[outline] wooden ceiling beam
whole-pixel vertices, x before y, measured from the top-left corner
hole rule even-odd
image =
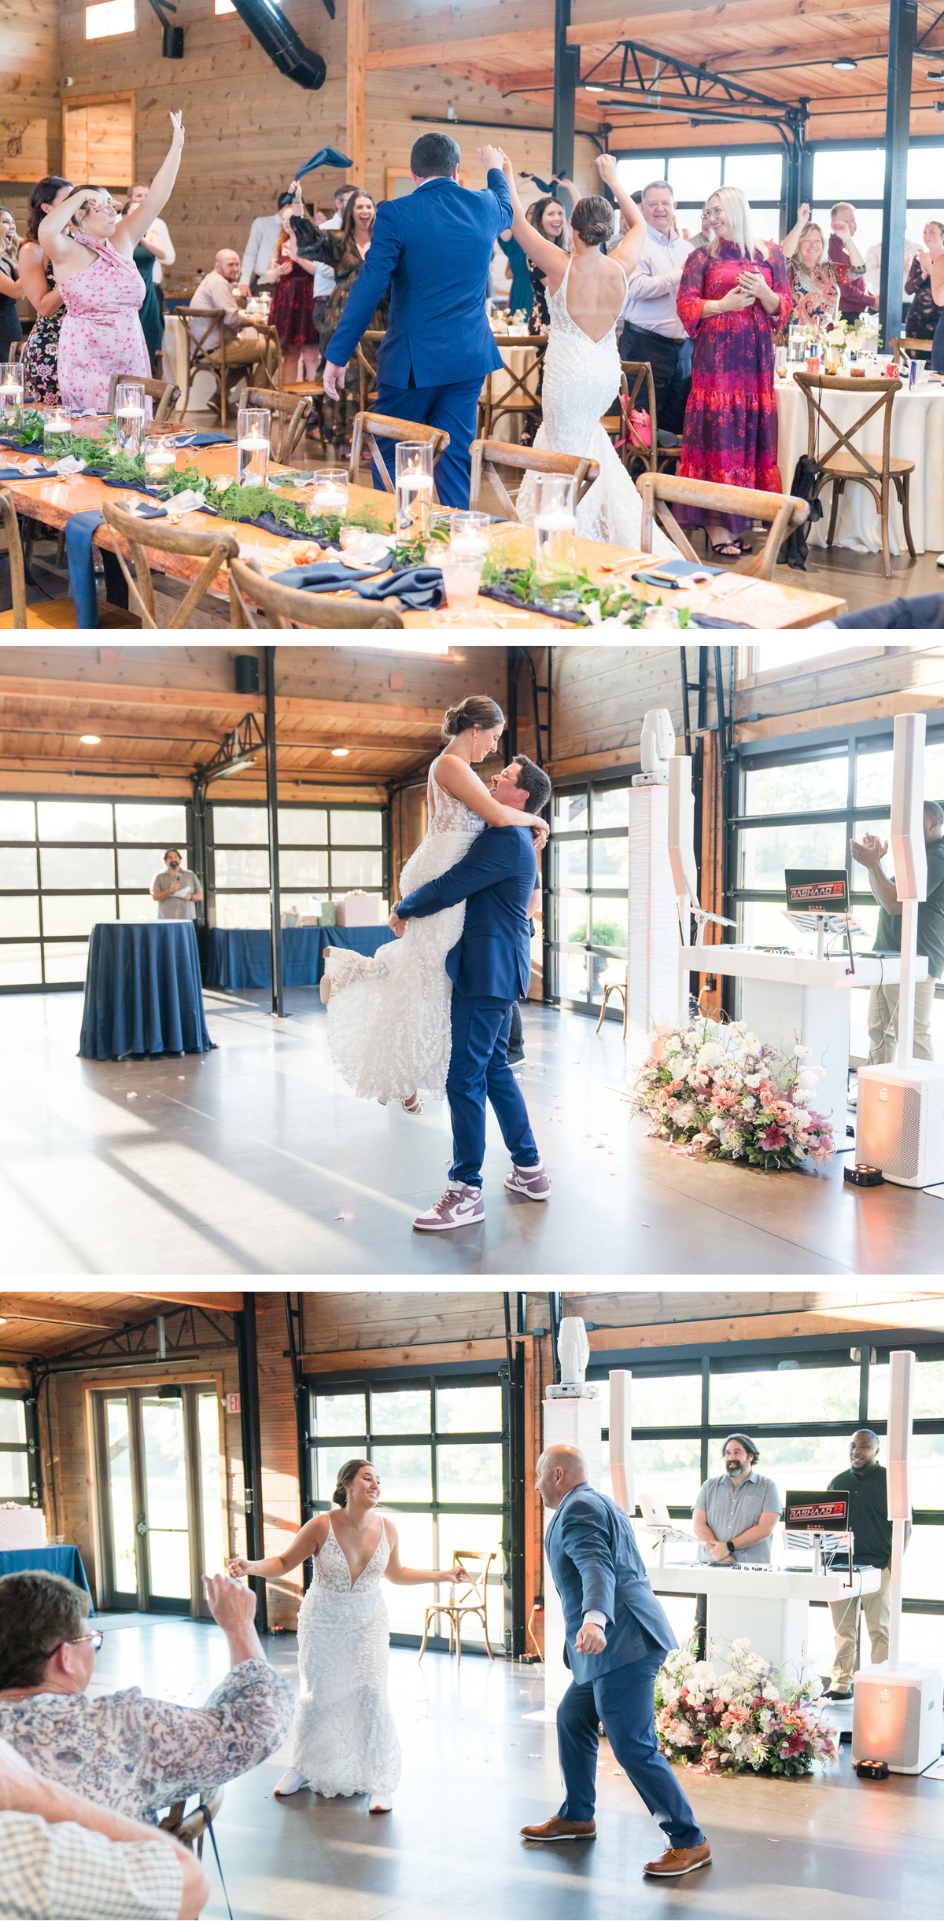
[[[166,1303],[234,1313],[243,1310],[244,1298],[242,1291],[173,1291],[163,1290],[159,1294],[135,1289],[132,1299],[146,1303]]]
[[[500,67],[502,56],[510,52],[516,54],[547,54],[553,65],[554,33],[552,24],[545,28],[489,35],[452,41],[446,40],[428,41],[405,47],[376,48],[368,52],[364,63],[366,71],[387,71],[429,66],[449,66],[456,60],[467,60],[479,64],[492,56]]]
[[[138,705],[146,715],[154,708],[186,708],[203,717],[216,713],[241,717],[249,712],[265,715],[265,701],[261,696],[231,695],[213,689],[204,694],[196,689],[134,686],[48,680],[19,676],[5,677],[0,670],[0,717],[8,699],[41,698],[80,702],[84,706],[109,703],[124,708]],[[308,696],[276,694],[276,715],[296,714],[310,719],[335,718],[345,724],[371,720],[393,727],[403,723],[422,727],[441,724],[443,710],[410,704],[328,700]]]
[[[887,16],[887,0],[846,0],[838,7],[835,0],[721,0],[717,5],[618,17],[571,27],[567,31],[568,44],[583,47],[612,44],[621,39],[646,41],[660,48],[660,37],[666,34],[695,34],[715,43],[732,28],[745,29],[748,35],[745,46],[750,46],[753,26],[764,21],[780,22],[789,17],[815,18],[836,15],[841,30],[851,12],[875,12]],[[515,35],[508,35],[508,42],[514,44]]]
[[[80,1327],[118,1332],[128,1325],[129,1316],[118,1313],[113,1309],[104,1309],[46,1301],[41,1294],[0,1295],[0,1320]]]

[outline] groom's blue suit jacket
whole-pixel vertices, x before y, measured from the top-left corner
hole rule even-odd
[[[408,894],[397,909],[402,919],[426,917],[466,900],[467,906],[462,936],[446,957],[446,968],[459,998],[482,998],[508,1005],[529,989],[531,971],[528,908],[536,882],[536,860],[531,829],[506,826],[485,828],[465,855],[443,875]]]
[[[503,365],[486,313],[489,266],[498,234],[512,225],[513,211],[505,177],[500,169],[489,169],[487,190],[473,192],[444,177],[422,182],[408,195],[379,205],[366,262],[358,274],[328,352],[333,365],[347,364],[389,285],[391,298],[388,327],[378,353],[378,375],[383,384],[406,388],[412,379],[418,388],[468,381]]]
[[[626,1514],[608,1497],[598,1493],[585,1483],[570,1491],[548,1521],[544,1543],[554,1581],[560,1595],[564,1613],[567,1657],[576,1682],[583,1683],[656,1653],[662,1656],[678,1645],[667,1618],[650,1585],[633,1529]],[[598,1611],[607,1617],[605,1651],[594,1655],[577,1652],[575,1642],[587,1611]]]

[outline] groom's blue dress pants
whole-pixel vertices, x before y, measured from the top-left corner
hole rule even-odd
[[[594,1818],[598,1725],[601,1721],[617,1762],[667,1836],[671,1847],[686,1848],[698,1846],[705,1839],[671,1766],[659,1750],[654,1725],[654,1677],[662,1661],[660,1656],[651,1656],[615,1669],[587,1683],[572,1682],[557,1709],[559,1756],[567,1796],[558,1813],[564,1820],[584,1822]]]
[[[411,383],[405,388],[379,381],[376,410],[380,414],[442,428],[448,432],[451,440],[435,468],[436,488],[441,505],[467,510],[469,506],[471,463],[469,448],[475,437],[478,400],[484,377],[477,374],[472,380],[422,388]],[[378,444],[391,477],[394,466],[394,443],[378,437]],[[382,478],[374,466],[375,487],[382,487]]]
[[[507,1059],[512,1006],[483,999],[464,999],[452,993],[452,1047],[447,1087],[453,1131],[453,1159],[449,1177],[481,1188],[485,1147],[486,1099],[491,1103],[515,1166],[537,1166],[540,1157],[529,1122],[526,1105]]]

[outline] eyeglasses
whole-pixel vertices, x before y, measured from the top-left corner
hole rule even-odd
[[[93,1652],[97,1653],[101,1649],[104,1637],[102,1631],[96,1631],[79,1637],[72,1637],[50,1650],[47,1658],[51,1659],[53,1654],[63,1645],[75,1645],[86,1641],[91,1644]]]

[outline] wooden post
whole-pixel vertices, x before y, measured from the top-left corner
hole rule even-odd
[[[365,160],[365,65],[368,48],[369,18],[369,0],[347,0],[346,140],[352,163],[347,179],[357,184],[363,184]]]

